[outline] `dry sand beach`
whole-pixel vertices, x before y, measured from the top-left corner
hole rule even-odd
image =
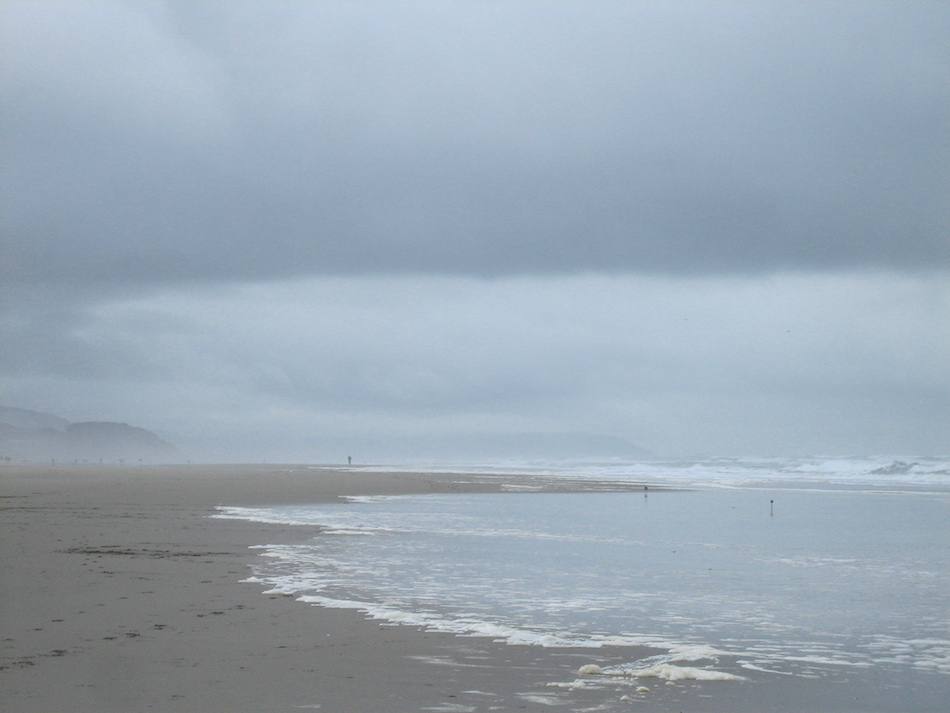
[[[243,582],[260,551],[250,546],[301,540],[298,528],[211,518],[215,506],[330,502],[342,495],[442,492],[491,492],[504,490],[505,477],[418,473],[380,473],[285,466],[80,467],[6,466],[0,468],[2,579],[0,586],[0,708],[4,711],[319,711],[346,713],[362,711],[615,710],[664,711],[823,711],[821,684],[757,679],[744,672],[744,682],[717,683],[685,682],[670,687],[654,680],[650,690],[622,701],[633,689],[567,687],[584,664],[610,665],[652,653],[610,648],[578,650],[506,645],[479,638],[462,638],[406,627],[383,626],[354,611],[319,609],[282,595],[266,595],[259,583]],[[572,488],[571,483],[536,481],[541,488]]]

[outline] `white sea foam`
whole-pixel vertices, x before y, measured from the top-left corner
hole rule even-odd
[[[624,671],[624,675],[636,678],[655,678],[667,681],[695,680],[700,681],[737,681],[744,680],[744,677],[725,672],[708,669],[692,667],[676,666],[672,664],[659,664],[649,667],[637,669],[631,669]]]
[[[364,504],[385,502],[402,496],[394,495],[344,495],[339,498],[347,503]]]
[[[312,526],[313,522],[289,517],[285,511],[280,511],[264,508],[252,508],[225,506],[217,506],[215,514],[210,516],[215,519],[235,519],[268,524],[274,524],[298,526]]]
[[[415,626],[431,631],[454,634],[463,637],[488,638],[513,645],[538,646],[548,648],[600,648],[604,646],[650,646],[642,638],[586,636],[568,633],[552,633],[516,627],[473,618],[457,617],[453,618],[445,617],[433,612],[421,611],[411,611],[365,601],[339,599],[320,595],[301,595],[296,600],[306,603],[330,608],[353,609],[363,612],[370,618],[391,624]],[[282,587],[271,591],[286,594],[291,593],[288,587]]]
[[[578,670],[578,674],[583,675],[598,675],[603,673],[602,669],[599,665],[593,664],[586,664],[588,665],[581,666]]]
[[[524,693],[519,694],[519,698],[529,703],[533,703],[537,705],[550,706],[558,706],[563,704],[564,702],[553,696],[545,696],[533,693]]]
[[[897,455],[879,455],[875,456],[787,458],[709,458],[698,460],[655,460],[633,461],[623,459],[534,461],[511,460],[495,463],[428,465],[427,471],[507,476],[517,475],[578,480],[615,481],[634,484],[651,484],[693,487],[732,488],[753,487],[766,483],[788,483],[798,487],[810,483],[824,487],[866,485],[900,489],[906,486],[916,489],[929,485],[945,487],[950,485],[950,458]],[[379,472],[412,472],[420,469],[417,464],[380,467]],[[525,483],[524,488],[535,487],[529,483]]]
[[[576,679],[566,682],[550,682],[546,684],[548,687],[569,689],[569,690],[590,688],[594,686],[589,679]]]
[[[950,640],[937,638],[922,638],[902,640],[892,636],[878,635],[868,645],[874,656],[874,663],[881,664],[891,664],[910,665],[915,668],[945,674],[950,674]]]
[[[696,661],[706,659],[710,659],[714,660],[719,657],[733,655],[733,652],[705,644],[686,644],[669,642],[665,642],[663,648],[667,648],[670,652],[670,661]]]
[[[626,481],[698,486],[698,491],[633,493],[385,496],[309,508],[219,508],[218,516],[311,527],[312,539],[298,546],[272,545],[252,575],[271,591],[323,606],[358,609],[386,624],[404,624],[466,636],[487,637],[512,644],[555,647],[651,647],[663,654],[603,671],[607,675],[565,685],[597,686],[600,679],[634,680],[628,672],[666,680],[736,680],[722,670],[721,658],[758,673],[807,676],[893,670],[896,681],[909,670],[941,676],[950,675],[950,627],[945,616],[945,591],[950,590],[945,524],[950,498],[947,459],[719,460],[672,464],[600,464],[585,475]],[[580,478],[563,464],[553,477]],[[550,466],[536,463],[524,471],[534,475]]]
[[[873,666],[873,663],[869,661],[858,661],[842,657],[822,656],[818,655],[800,656],[789,655],[784,658],[789,661],[812,664],[819,664],[825,666],[846,666],[869,668]]]
[[[795,674],[790,673],[792,672],[778,670],[773,668],[767,668],[748,661],[739,660],[737,662],[741,668],[748,670],[771,674],[791,676]]]

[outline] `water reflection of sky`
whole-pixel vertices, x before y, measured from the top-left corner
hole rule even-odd
[[[787,665],[905,667],[950,674],[950,626],[946,619],[950,574],[950,495],[803,491],[715,490],[682,492],[482,495],[396,497],[342,506],[291,507],[233,513],[272,519],[319,524],[337,536],[320,535],[304,546],[275,549],[257,575],[281,589],[340,600],[368,602],[411,623],[415,613],[438,628],[441,622],[467,621],[468,631],[512,629],[575,642],[614,636],[632,641],[711,647],[744,656],[751,664],[773,669]]]

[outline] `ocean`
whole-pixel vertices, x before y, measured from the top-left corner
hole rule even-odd
[[[598,648],[648,646],[657,653],[602,672],[668,679],[732,680],[743,675],[798,677],[892,691],[897,708],[912,695],[910,710],[940,708],[950,690],[950,460],[944,458],[725,459],[658,462],[512,462],[441,469],[499,474],[516,492],[501,494],[429,495],[351,498],[347,504],[259,508],[220,508],[217,516],[313,527],[298,545],[260,543],[264,556],[249,580],[319,606],[354,608],[387,623],[420,626],[464,636],[487,636],[513,644],[568,647]],[[519,487],[519,475],[578,478],[649,486],[632,492],[548,493]]]

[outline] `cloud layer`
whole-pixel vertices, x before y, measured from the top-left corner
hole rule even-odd
[[[950,452],[949,312],[950,308],[950,8],[946,3],[516,2],[494,3],[7,2],[0,9],[0,395],[7,405],[51,411],[72,420],[127,421],[188,440],[217,458],[333,458],[350,448],[386,455],[417,445],[526,434],[578,434],[625,439],[660,453]]]
[[[950,10],[938,4],[518,3],[369,3],[15,3],[4,9],[4,190],[3,279],[84,286],[401,272],[473,275],[550,274],[595,270],[700,274],[770,270],[950,266],[950,156],[946,139],[950,125]]]
[[[200,434],[206,445],[254,459],[281,457],[282,448],[301,457],[340,457],[346,448],[374,449],[377,455],[404,453],[408,444],[427,438],[429,453],[447,454],[430,440],[469,434],[494,437],[509,433],[580,433],[612,435],[665,454],[744,453],[939,452],[949,430],[950,283],[884,275],[852,275],[690,279],[609,277],[521,278],[493,281],[409,277],[313,279],[186,292],[170,291],[145,299],[100,305],[44,336],[8,329],[15,343],[32,354],[8,353],[2,391],[22,401],[27,395],[70,418],[145,412],[153,429]]]

